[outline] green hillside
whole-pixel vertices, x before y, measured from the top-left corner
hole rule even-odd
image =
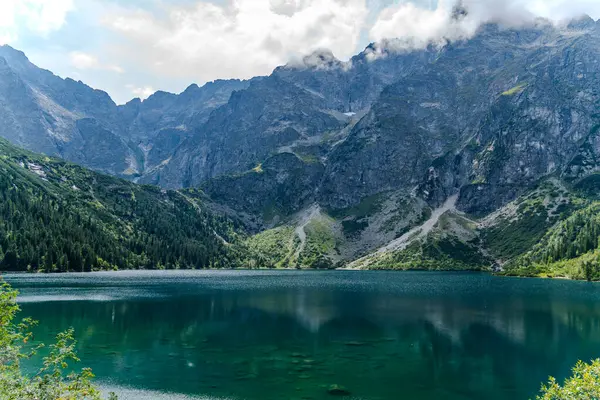
[[[0,270],[53,272],[105,270],[109,269],[216,268],[236,266],[235,250],[227,242],[232,241],[233,225],[227,218],[217,216],[204,209],[200,200],[176,191],[166,191],[150,186],[142,186],[91,171],[73,164],[23,151],[0,139]]]
[[[575,212],[569,217],[553,226],[539,242],[529,251],[507,265],[507,273],[513,275],[560,277],[587,280],[600,280],[600,252],[599,248],[600,228],[600,202],[594,202],[584,208]]]

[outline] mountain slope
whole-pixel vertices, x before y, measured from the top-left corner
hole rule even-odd
[[[520,29],[504,29],[495,25],[484,25],[474,38],[420,51],[392,51],[385,48],[386,43],[372,46],[347,63],[339,62],[329,53],[316,53],[306,58],[302,64],[278,68],[271,76],[253,81],[247,89],[238,92],[174,151],[173,156],[140,181],[170,187],[197,186],[219,176],[245,173],[278,153],[292,153],[302,159],[316,160],[325,166],[323,175],[314,179],[312,186],[317,201],[326,207],[345,208],[359,204],[363,199],[387,191],[402,191],[407,194],[417,188],[420,196],[436,207],[461,190],[459,209],[470,212],[489,213],[513,199],[546,175],[559,171],[579,177],[594,171],[595,147],[597,65],[594,61],[599,52],[600,29],[595,21],[583,19],[568,27],[544,25]],[[574,164],[585,159],[587,170]]]
[[[17,145],[53,156],[61,156],[72,161],[85,164],[92,168],[100,169],[113,174],[119,174],[128,168],[128,161],[132,156],[132,152],[118,135],[109,128],[116,106],[107,94],[70,79],[64,80],[31,64],[24,54],[7,46],[0,46],[0,121],[3,127],[2,136]],[[111,149],[107,155],[101,151]],[[98,123],[107,120],[106,124]]]
[[[544,235],[530,245],[526,252],[521,253],[506,265],[506,273],[512,275],[563,277],[575,279],[600,280],[600,201],[600,188],[598,184],[599,175],[594,174],[579,182],[575,187],[576,192],[585,199],[575,204],[570,203],[576,207],[570,207],[562,199],[560,206],[554,210],[554,214],[563,216],[556,218],[560,221],[546,231]],[[554,195],[562,198],[563,194],[554,192]],[[573,212],[569,212],[571,208],[575,208]]]
[[[179,187],[198,186],[211,179],[223,175],[240,173],[278,153],[294,153],[302,158],[307,156],[323,162],[333,147],[344,140],[352,128],[377,99],[385,87],[408,75],[437,57],[437,50],[433,48],[424,51],[398,52],[383,50],[373,45],[347,62],[338,61],[331,52],[319,51],[307,56],[300,62],[276,68],[270,76],[253,80],[248,88],[235,94],[228,103],[212,114],[206,124],[198,127],[195,135],[184,141],[167,162],[142,178],[142,182],[158,184],[165,187]]]
[[[107,269],[146,268],[199,268],[236,266],[235,246],[229,245],[224,240],[234,241],[231,222],[206,210],[203,203],[179,192],[165,191],[153,187],[141,186],[119,179],[93,172],[72,164],[20,150],[0,138],[0,269],[16,271],[83,271]]]

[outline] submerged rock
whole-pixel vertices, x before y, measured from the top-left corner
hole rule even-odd
[[[365,346],[368,344],[364,342],[353,341],[349,341],[344,343],[345,346],[354,347],[360,347]]]
[[[344,387],[339,385],[331,385],[328,390],[328,394],[335,396],[350,396],[351,392]]]

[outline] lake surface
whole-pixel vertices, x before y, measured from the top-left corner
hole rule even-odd
[[[58,332],[74,326],[83,365],[92,367],[101,385],[119,390],[122,399],[161,398],[208,398],[264,400],[335,398],[326,392],[332,384],[346,387],[356,399],[524,399],[532,398],[549,375],[565,377],[576,360],[600,357],[600,285],[580,282],[500,278],[482,274],[398,272],[131,272],[61,275],[8,275],[5,279],[21,291],[22,315],[40,320],[35,339],[48,342]]]

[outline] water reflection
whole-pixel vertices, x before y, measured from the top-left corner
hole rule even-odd
[[[337,384],[347,387],[357,398],[374,399],[418,398],[423,399],[482,399],[530,398],[549,374],[564,375],[576,360],[600,356],[600,287],[579,283],[530,280],[509,280],[469,274],[270,273],[253,274],[144,275],[82,277],[80,281],[69,277],[70,287],[64,290],[65,282],[56,277],[34,280],[28,277],[9,278],[21,288],[27,302],[22,304],[24,313],[42,321],[35,338],[44,340],[71,325],[76,328],[81,356],[101,380],[115,385],[170,392],[251,399],[327,399],[327,386]],[[87,296],[110,296],[112,301],[78,301]],[[35,302],[49,296],[56,301]]]

